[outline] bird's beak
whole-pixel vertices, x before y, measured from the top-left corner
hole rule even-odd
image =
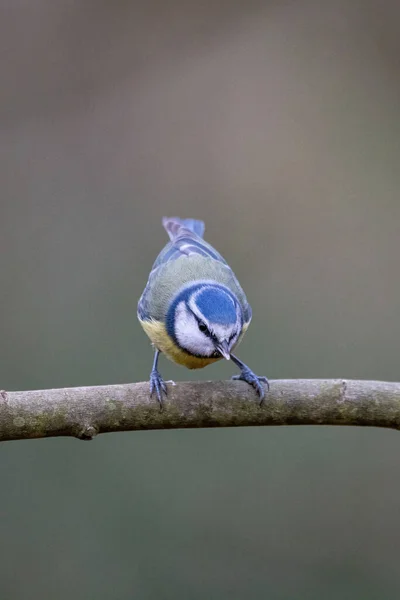
[[[228,343],[227,341],[223,341],[216,346],[217,351],[227,360],[230,360],[230,352],[229,348]]]

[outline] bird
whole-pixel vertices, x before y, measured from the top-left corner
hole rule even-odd
[[[270,390],[267,377],[257,375],[232,352],[242,339],[251,321],[252,311],[245,294],[234,273],[224,258],[203,238],[205,229],[204,222],[196,219],[183,219],[176,217],[163,217],[162,224],[169,236],[170,240],[155,260],[146,285],[138,303],[137,315],[140,323],[152,343],[155,352],[150,378],[150,397],[155,393],[161,409],[167,392],[167,386],[158,369],[158,363],[161,352],[171,360],[190,369],[202,368],[221,359],[231,360],[240,370],[240,374],[234,375],[232,379],[243,380],[255,388],[261,406],[265,396],[265,389]]]

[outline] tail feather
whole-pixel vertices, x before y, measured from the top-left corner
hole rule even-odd
[[[204,222],[199,220],[191,219],[181,219],[177,217],[164,217],[162,220],[163,225],[172,241],[180,234],[182,229],[188,230],[193,233],[202,238],[204,234],[205,226]]]

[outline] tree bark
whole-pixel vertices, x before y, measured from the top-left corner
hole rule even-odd
[[[368,381],[339,380],[278,380],[270,382],[270,388],[261,407],[252,387],[242,382],[188,382],[168,385],[168,396],[161,411],[157,399],[149,397],[149,383],[26,391],[0,392],[0,441],[58,436],[71,436],[88,440],[100,433],[137,430],[246,426],[287,425],[344,425],[381,427],[400,429],[400,383]]]

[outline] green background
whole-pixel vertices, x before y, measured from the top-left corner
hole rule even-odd
[[[13,390],[145,381],[151,368],[152,350],[136,319],[136,305],[152,263],[167,238],[160,225],[163,214],[205,219],[207,239],[227,258],[246,291],[253,308],[253,322],[238,355],[256,371],[273,379],[334,377],[399,380],[400,122],[400,11],[398,1],[276,2],[225,0],[155,2],[40,0],[0,0],[0,233],[1,289],[0,388]],[[8,442],[0,447],[0,599],[239,600],[398,599],[400,592],[400,438],[398,432],[373,429],[318,427],[120,433],[101,436],[90,443],[67,439]],[[227,362],[193,373],[161,359],[161,371],[166,379],[222,379],[235,372]]]

